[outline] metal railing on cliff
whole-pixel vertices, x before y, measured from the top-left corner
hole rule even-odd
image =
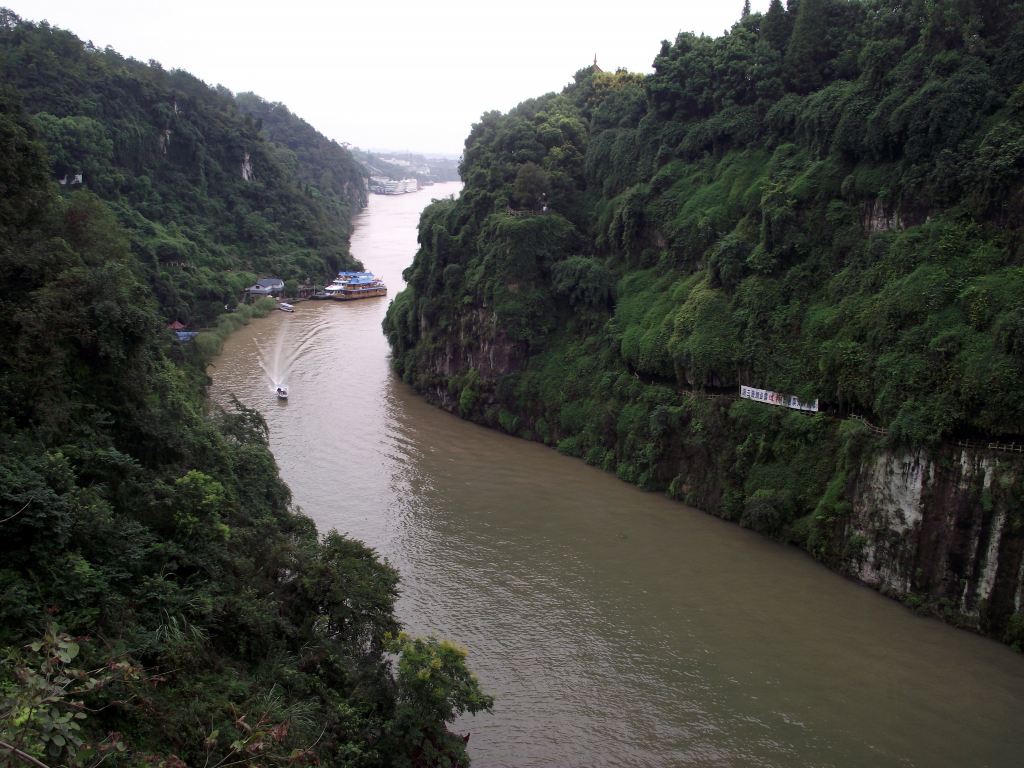
[[[1009,453],[1024,454],[1024,444],[1014,442],[1008,443],[961,439],[952,442],[955,446],[979,450],[991,450]]]
[[[875,435],[884,437],[889,435],[889,430],[871,423],[867,418],[857,414],[850,414],[848,418],[859,422],[863,424]]]

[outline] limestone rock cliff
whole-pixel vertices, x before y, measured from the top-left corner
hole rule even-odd
[[[842,535],[861,544],[856,555],[841,565],[844,572],[892,596],[933,601],[957,621],[990,633],[1006,628],[1012,615],[1020,611],[1024,577],[1024,538],[1021,526],[1019,490],[1019,465],[992,453],[962,448],[942,451],[934,458],[923,453],[884,452],[862,463],[849,491],[853,509]]]
[[[704,399],[704,414],[682,420],[674,434],[648,443],[654,468],[642,485],[660,490],[709,512],[802,546],[831,568],[916,609],[1005,641],[1020,643],[1024,589],[1024,476],[1019,455],[955,446],[913,451],[887,446],[882,439],[870,439],[852,456],[839,447],[842,424],[859,425],[838,419],[790,414],[768,405],[742,403],[770,418],[764,431],[757,432],[733,411],[731,397]],[[485,424],[564,448],[557,416],[524,399],[512,401],[500,394],[504,384],[530,365],[528,345],[507,337],[491,311],[467,307],[443,334],[422,313],[418,318],[420,338],[436,338],[439,343],[422,348],[415,367],[417,389],[441,407]],[[775,441],[773,460],[780,464],[806,462],[806,455],[784,451],[787,419],[821,422],[823,433],[809,451],[817,456],[824,476],[845,478],[835,511],[821,503],[801,523],[785,528],[766,528],[734,502],[737,492],[758,498],[757,460],[747,457],[752,437],[757,442]],[[595,462],[624,476],[618,461],[622,446],[608,440],[604,462]],[[812,504],[830,494],[824,482],[809,489]],[[655,408],[646,406],[645,418],[656,419]],[[680,398],[693,398],[692,393],[677,393]],[[653,387],[638,381],[640,391]]]

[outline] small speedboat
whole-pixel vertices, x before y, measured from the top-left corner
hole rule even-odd
[[[288,391],[287,387],[282,386],[277,388],[276,393],[278,400],[288,400]]]
[[[294,306],[289,303],[281,302],[277,305],[279,309],[286,312],[294,312]]]

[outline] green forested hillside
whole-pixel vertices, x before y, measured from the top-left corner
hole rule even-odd
[[[384,323],[402,376],[464,415],[552,446],[774,536],[790,538],[829,562],[856,557],[858,544],[838,537],[859,455],[873,445],[937,451],[950,440],[1019,440],[1024,433],[1024,243],[1024,18],[1021,3],[968,0],[944,3],[825,0],[773,1],[766,14],[746,14],[721,38],[681,34],[656,52],[652,76],[582,69],[562,92],[526,101],[508,114],[486,113],[467,138],[462,169],[465,188],[459,200],[435,203],[421,218],[419,253]],[[741,383],[819,400],[825,414],[813,417],[733,399]],[[888,431],[881,439],[857,422],[839,420],[854,413]],[[1008,612],[991,629],[1001,634]]]
[[[281,151],[278,158],[287,170],[300,181],[305,191],[320,199],[333,210],[337,219],[346,220],[351,217],[355,204],[364,207],[367,201],[366,172],[346,148],[320,134],[314,127],[289,111],[285,104],[269,103],[252,93],[243,93],[236,96],[236,103],[243,114],[254,118],[257,129]]]
[[[258,414],[243,407],[213,412],[205,401],[204,362],[192,345],[178,345],[164,327],[170,310],[204,317],[216,291],[232,287],[248,262],[325,268],[346,258],[348,217],[336,190],[307,190],[230,101],[191,78],[86,49],[68,33],[18,23],[6,14],[0,32],[4,84],[0,94],[0,317],[7,344],[0,374],[0,765],[67,766],[422,766],[465,764],[465,743],[445,727],[458,714],[491,704],[465,668],[464,651],[450,643],[406,637],[393,615],[398,575],[365,546],[332,532],[320,538],[311,520],[294,511],[268,447],[266,426]],[[150,134],[158,115],[173,132],[166,156]],[[59,187],[53,176],[80,171],[87,177],[82,188]],[[238,162],[248,151],[257,181],[243,182]],[[170,259],[189,262],[172,275]]]
[[[353,266],[347,243],[352,213],[366,202],[361,170],[345,149],[331,146],[309,127],[279,141],[262,137],[258,122],[240,110],[232,94],[222,87],[212,88],[186,72],[124,58],[112,49],[97,50],[63,29],[23,21],[8,11],[0,11],[0,78],[17,92],[46,148],[53,180],[83,174],[83,187],[107,201],[130,236],[132,252],[144,268],[166,318],[198,323],[208,321],[258,276],[275,275],[287,279],[321,278],[344,266]],[[249,95],[240,102],[255,105],[259,100]]]

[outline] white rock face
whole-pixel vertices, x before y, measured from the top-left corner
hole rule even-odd
[[[899,594],[910,591],[910,577],[900,566],[906,559],[908,543],[915,537],[923,516],[921,495],[926,476],[930,476],[931,465],[918,454],[897,455],[886,453],[880,457],[863,473],[853,505],[853,526],[866,540],[857,577],[882,591]]]
[[[876,199],[870,208],[865,208],[862,222],[865,233],[870,234],[903,229],[903,224],[897,212],[889,212],[884,204],[880,199]]]
[[[250,154],[246,151],[241,167],[241,173],[243,180],[247,182],[251,181],[255,178]]]
[[[1011,472],[990,455],[964,449],[959,456],[948,456],[941,467],[923,453],[884,453],[860,470],[853,496],[852,511],[846,531],[847,538],[858,537],[863,543],[858,559],[845,565],[848,573],[885,593],[899,597],[922,589],[934,598],[943,595],[962,616],[978,620],[984,605],[991,601],[999,580],[1006,581],[1006,574],[1000,574],[1000,548],[1007,536],[1013,537],[1013,523],[1005,506],[992,502],[992,489],[998,475]],[[1014,603],[1019,611],[1024,579],[1023,561],[1013,591]],[[1013,560],[1006,566],[1017,569]]]

